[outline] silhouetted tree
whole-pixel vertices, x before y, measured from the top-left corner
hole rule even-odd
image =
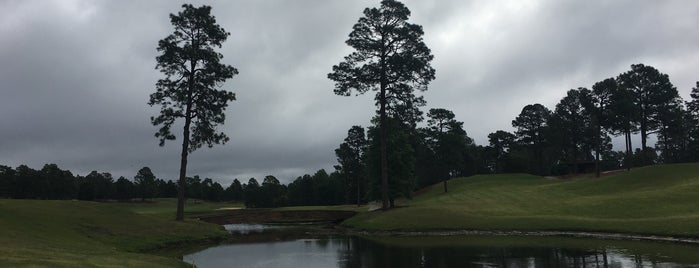
[[[178,189],[177,184],[176,184],[171,180],[167,180],[167,181],[160,179],[156,179],[156,183],[158,190],[158,195],[159,197],[168,198],[176,198],[178,193]]]
[[[612,115],[608,118],[609,128],[612,133],[616,135],[621,135],[622,133],[625,137],[625,153],[624,164],[627,170],[630,170],[632,163],[633,149],[631,137],[632,134],[637,132],[638,128],[636,122],[638,122],[639,113],[636,105],[634,105],[634,99],[633,92],[619,86],[612,87],[611,100],[609,106],[609,110]]]
[[[690,94],[691,100],[686,103],[687,109],[686,121],[688,129],[688,155],[688,161],[699,161],[699,80],[696,84],[696,87],[693,88]]]
[[[186,178],[186,187],[185,185],[186,193],[186,198],[201,199],[203,199],[203,195],[204,197],[202,186],[202,182],[201,178],[197,175],[194,175],[196,176]]]
[[[113,176],[109,173],[100,173],[96,171],[89,172],[89,174],[82,178],[79,178],[79,189],[78,198],[82,200],[104,200],[113,197]]]
[[[135,185],[138,190],[138,196],[140,196],[142,201],[155,197],[157,194],[157,187],[155,182],[156,178],[149,167],[142,167],[137,173],[134,178]]]
[[[452,176],[459,175],[464,166],[466,149],[466,145],[473,143],[463,129],[463,123],[456,120],[453,112],[449,110],[441,108],[434,108],[429,110],[428,115],[428,128],[426,132],[429,133],[428,139],[434,152],[438,162],[438,174],[433,174],[443,180],[444,192],[448,191],[447,182]]]
[[[687,112],[684,108],[682,102],[678,97],[675,101],[668,103],[659,111],[658,116],[660,126],[658,132],[658,140],[655,146],[660,152],[659,158],[662,163],[676,163],[686,161],[687,157],[687,151],[689,143],[689,119],[687,116]]]
[[[388,168],[391,175],[388,182],[388,195],[390,207],[395,207],[395,199],[402,196],[409,198],[416,185],[415,170],[415,152],[410,143],[410,135],[407,128],[398,127],[402,124],[398,119],[389,118],[388,125],[391,130],[386,140],[386,145],[392,149],[388,151]],[[381,186],[382,188],[381,175],[382,169],[379,160],[381,156],[380,149],[379,127],[375,125],[368,129],[368,142],[369,146],[366,154],[368,173],[370,180],[369,196],[373,198],[378,198],[381,194]]]
[[[77,188],[73,174],[69,171],[60,169],[56,164],[46,164],[39,172],[43,182],[46,183],[43,196],[40,198],[57,199],[71,199],[77,194]]]
[[[243,190],[242,185],[238,179],[234,179],[234,180],[230,185],[225,191],[226,200],[235,201],[242,201],[243,199]]]
[[[37,198],[37,188],[40,175],[37,171],[25,165],[19,165],[15,170],[15,177],[13,185],[12,197],[16,199]]]
[[[493,151],[494,165],[493,169],[495,173],[500,173],[505,171],[504,166],[510,150],[515,144],[516,140],[516,136],[508,131],[499,130],[488,135],[489,145]]]
[[[381,190],[382,208],[386,210],[389,206],[388,184],[389,174],[387,145],[388,133],[387,123],[390,110],[396,114],[395,118],[408,122],[414,122],[420,111],[415,108],[424,105],[424,100],[414,95],[415,89],[425,91],[430,81],[434,79],[435,71],[429,64],[433,57],[429,49],[423,42],[423,31],[421,26],[407,22],[411,12],[402,3],[392,0],[383,0],[379,8],[365,8],[364,14],[354,26],[346,43],[355,50],[338,65],[333,66],[333,71],[327,77],[335,82],[334,92],[339,95],[349,96],[354,92],[361,94],[371,90],[377,91],[376,100],[379,107],[380,149],[381,177]]]
[[[610,139],[608,134],[613,126],[613,114],[611,109],[613,97],[611,95],[617,92],[618,84],[614,78],[608,78],[604,80],[596,83],[592,87],[591,101],[586,108],[592,116],[592,124],[596,131],[595,136],[595,171],[596,177],[600,177],[601,168],[600,161],[600,156],[610,153],[612,148]]]
[[[638,127],[641,135],[642,151],[647,151],[647,136],[661,127],[660,114],[664,106],[671,102],[674,102],[679,96],[677,91],[670,81],[668,75],[661,73],[653,67],[640,64],[633,64],[630,71],[620,74],[617,80],[621,89],[631,92],[631,100],[635,107],[638,116],[634,122]],[[643,164],[650,164],[647,160]]]
[[[211,178],[206,178],[201,182],[202,195],[201,199],[212,201],[222,201],[224,197],[224,190],[222,186],[218,182],[214,182]]]
[[[269,175],[264,178],[259,190],[260,198],[257,203],[255,207],[275,207],[284,206],[287,202],[287,193],[286,186],[282,185],[278,179],[271,175]]]
[[[348,131],[347,136],[342,144],[335,151],[339,165],[334,167],[345,180],[346,190],[346,197],[347,203],[351,203],[351,197],[356,197],[356,203],[358,206],[362,203],[362,199],[365,194],[366,184],[366,168],[364,156],[367,145],[364,128],[360,126],[352,126]]]
[[[289,205],[296,206],[300,206],[313,205],[315,201],[314,192],[314,182],[312,177],[308,174],[301,176],[296,179],[288,185],[288,199]]]
[[[596,129],[593,120],[593,112],[585,107],[591,107],[592,99],[591,93],[587,88],[570,89],[566,95],[556,106],[549,123],[550,127],[556,130],[551,132],[556,141],[562,150],[564,158],[568,164],[570,170],[569,173],[575,173],[579,172],[578,163],[581,161],[587,161],[591,152],[595,147],[595,141]]]
[[[251,208],[255,208],[260,201],[260,186],[256,179],[254,178],[250,178],[247,183],[243,185],[244,193],[244,203],[246,207]]]
[[[180,118],[184,119],[182,142],[178,200],[176,220],[183,220],[186,172],[188,154],[204,145],[211,146],[227,142],[229,138],[223,133],[217,132],[215,127],[225,121],[225,109],[230,101],[236,100],[234,93],[217,89],[228,79],[239,73],[232,66],[220,63],[223,56],[213,49],[221,46],[230,34],[217,24],[209,6],[195,7],[189,4],[183,4],[183,10],[176,15],[170,13],[170,20],[175,29],[173,33],[158,42],[158,51],[163,53],[157,57],[157,67],[167,77],[156,82],[156,92],[150,95],[149,105],[161,105],[160,116],[150,118],[154,126],[162,126],[155,135],[159,140],[162,147],[165,141],[176,139],[171,129],[176,119]]]
[[[0,165],[0,197],[12,197],[14,188],[15,170],[8,166]]]
[[[540,175],[544,175],[544,150],[547,142],[546,135],[548,131],[547,127],[547,123],[552,113],[547,108],[540,104],[531,104],[525,106],[522,111],[512,122],[512,126],[517,129],[515,133],[518,138],[518,142],[530,150],[536,164],[536,168],[532,169],[533,173]]]
[[[119,200],[129,200],[133,198],[135,190],[133,189],[135,188],[133,183],[127,179],[122,176],[115,182],[114,189],[115,187],[115,198]]]
[[[416,135],[411,136],[412,140],[411,144],[413,148],[415,156],[415,175],[418,188],[426,187],[440,182],[442,178],[434,175],[440,173],[439,168],[440,164],[434,152],[428,139],[429,134],[427,128],[419,128]]]

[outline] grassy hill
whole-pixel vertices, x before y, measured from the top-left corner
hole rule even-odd
[[[433,186],[424,193],[410,200],[397,204],[403,207],[386,212],[363,213],[346,221],[345,225],[362,229],[385,230],[444,230],[453,229],[593,231],[652,234],[699,237],[699,163],[643,167],[601,178],[582,177],[575,179],[552,179],[523,174],[481,175],[450,180],[448,193],[444,193],[441,184]]]
[[[227,233],[219,226],[192,220],[181,222],[174,222],[174,200],[159,200],[155,203],[145,204],[118,204],[75,201],[17,200],[0,199],[0,267],[31,266],[70,267],[189,267],[176,258],[146,254],[167,245],[221,237]],[[189,204],[189,212],[210,209],[208,205]]]

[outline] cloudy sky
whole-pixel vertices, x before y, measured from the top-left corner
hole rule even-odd
[[[0,0],[0,164],[15,167],[23,163],[39,170],[45,163],[55,163],[80,175],[96,170],[132,178],[140,167],[150,166],[159,178],[175,178],[179,167],[179,139],[160,148],[149,118],[159,110],[146,104],[157,79],[164,77],[154,68],[157,42],[172,31],[168,15],[179,11],[181,3],[174,1],[144,1]],[[426,44],[432,49],[437,76],[425,94],[428,108],[440,107],[452,110],[478,144],[487,144],[487,134],[500,129],[512,131],[510,123],[526,104],[540,103],[552,109],[569,88],[590,87],[593,83],[626,71],[634,62],[651,65],[668,74],[685,100],[699,75],[699,1],[682,0],[670,1],[577,1],[405,0],[412,13],[411,22],[424,26]],[[213,178],[226,185],[236,178],[244,179],[272,174],[284,182],[303,174],[323,168],[330,170],[335,162],[334,151],[353,124],[366,126],[374,111],[373,94],[356,97],[341,97],[333,94],[333,85],[325,75],[352,50],[343,43],[365,7],[379,5],[377,0],[238,0],[214,2],[194,1],[194,5],[211,4],[218,23],[232,34],[221,50],[225,61],[241,72],[223,87],[237,94],[238,100],[228,107],[226,124],[221,129],[231,137],[231,142],[213,149],[202,148],[190,156],[189,173]]]

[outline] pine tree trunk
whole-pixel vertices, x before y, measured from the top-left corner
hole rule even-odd
[[[596,144],[597,150],[596,148],[595,163],[595,174],[596,178],[600,178],[600,160],[601,140],[601,126],[598,121],[597,126]]]
[[[361,206],[361,180],[359,176],[358,176],[356,180],[357,184],[357,205],[358,207]]]
[[[190,72],[185,116],[185,123],[183,129],[183,136],[181,156],[180,174],[178,182],[179,187],[178,192],[178,196],[176,216],[176,221],[184,221],[185,188],[186,186],[186,173],[190,139],[190,126],[192,119],[192,107],[193,103],[192,97],[194,89],[194,72]],[[196,66],[196,62],[192,61],[190,64],[191,68],[190,70],[194,70]]]
[[[627,171],[630,171],[631,167],[632,157],[632,150],[631,135],[630,130],[626,130],[626,167]]]
[[[387,82],[385,60],[385,51],[382,51],[382,56],[380,62],[381,66],[380,75],[380,143],[381,165],[381,185],[382,207],[383,211],[389,209],[388,180],[388,171],[387,148],[387,127],[386,102],[387,102],[386,98]]]
[[[183,134],[183,139],[181,157],[180,174],[178,182],[179,187],[178,190],[178,194],[176,218],[177,221],[183,221],[184,219],[185,188],[186,184],[186,174],[188,153],[189,141],[189,128],[191,121],[191,117],[186,117],[185,124]],[[187,110],[191,109],[188,105]]]
[[[386,92],[385,85],[382,84],[381,90],[380,103],[380,114],[381,119],[380,126],[380,143],[381,165],[381,186],[382,208],[383,210],[387,210],[389,208],[388,183],[388,172],[387,149],[387,134],[386,127],[387,129],[386,118]]]

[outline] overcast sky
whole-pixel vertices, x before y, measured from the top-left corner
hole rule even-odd
[[[172,32],[168,15],[182,9],[177,1],[140,1],[0,0],[0,164],[16,167],[22,163],[39,170],[46,163],[55,163],[82,176],[93,170],[132,178],[141,167],[148,166],[161,178],[175,178],[178,174],[181,140],[172,141],[160,148],[149,120],[159,109],[146,104],[156,81],[164,76],[154,69],[157,42]],[[500,129],[511,131],[511,122],[526,104],[540,103],[552,109],[570,88],[585,87],[630,69],[630,64],[645,63],[666,72],[685,100],[699,77],[699,1],[579,1],[405,0],[412,13],[411,22],[424,26],[425,41],[435,57],[436,78],[424,94],[428,108],[442,107],[452,110],[478,144],[487,145],[487,134]],[[193,5],[210,4],[219,24],[232,34],[221,50],[225,63],[235,66],[241,72],[223,86],[237,94],[238,100],[229,105],[226,124],[220,128],[232,139],[227,145],[200,149],[191,155],[188,174],[213,178],[226,186],[233,180],[274,174],[283,182],[323,168],[331,172],[336,162],[334,152],[352,125],[367,125],[375,110],[372,93],[357,97],[334,96],[332,83],[325,75],[352,50],[343,43],[365,7],[377,6],[379,1],[313,0],[240,0],[213,2],[194,1]]]

